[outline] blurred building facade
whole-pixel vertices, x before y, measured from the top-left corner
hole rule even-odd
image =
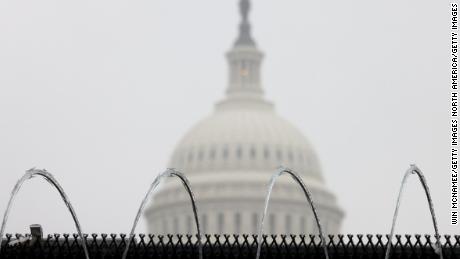
[[[229,79],[225,97],[215,105],[213,113],[194,126],[180,141],[172,155],[169,166],[186,174],[190,181],[197,200],[200,222],[203,233],[216,234],[225,233],[234,234],[246,233],[251,234],[256,233],[262,214],[268,182],[278,166],[284,165],[300,173],[304,181],[310,189],[317,206],[324,230],[328,233],[339,233],[344,214],[337,204],[334,194],[326,188],[318,159],[311,145],[301,132],[275,113],[273,104],[265,99],[261,79],[261,64],[263,56],[251,35],[251,28],[248,18],[250,4],[248,0],[240,0],[240,10],[242,19],[239,28],[239,34],[232,48],[227,54],[229,70]],[[279,177],[270,200],[270,209],[266,219],[265,233],[280,234],[303,234],[316,232],[316,223],[303,192],[289,176]],[[189,198],[179,180],[173,179],[166,183],[156,195],[152,206],[148,208],[145,215],[149,232],[158,234],[197,233]]]

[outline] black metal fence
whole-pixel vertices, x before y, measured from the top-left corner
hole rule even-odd
[[[21,258],[84,258],[83,249],[77,235],[61,234],[54,234],[41,239],[25,238],[18,235],[7,235],[2,244],[0,259]],[[129,250],[128,258],[164,258],[171,259],[182,258],[193,259],[198,258],[198,249],[196,236],[186,235],[145,235],[139,234],[133,241]],[[316,259],[324,259],[324,254],[319,236],[287,235],[263,236],[261,258],[274,259],[295,259],[299,258]],[[376,235],[338,235],[326,237],[330,259],[361,258],[376,258],[383,259],[388,240],[388,236]],[[215,258],[224,259],[255,259],[257,244],[256,236],[244,235],[207,235],[202,238],[204,255],[205,259]],[[434,258],[439,258],[434,249],[435,237],[428,235],[407,235],[403,236],[397,235],[393,241],[391,259]],[[120,258],[129,239],[127,235],[121,234],[94,234],[85,236],[91,258],[105,259]],[[443,255],[444,259],[460,259],[460,235],[451,236],[447,235],[442,237]]]

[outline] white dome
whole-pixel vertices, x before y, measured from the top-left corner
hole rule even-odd
[[[239,170],[250,171],[261,170],[272,173],[277,166],[285,165],[300,173],[316,180],[322,181],[319,163],[316,155],[307,139],[294,127],[288,122],[276,114],[270,106],[261,106],[237,108],[241,106],[233,103],[232,107],[224,107],[218,106],[217,110],[210,116],[201,121],[188,132],[179,143],[174,152],[169,166],[190,173],[230,170]]]
[[[269,180],[279,166],[285,166],[299,173],[311,192],[317,208],[325,233],[339,233],[343,213],[337,204],[334,194],[328,190],[322,177],[318,159],[311,145],[299,130],[276,114],[272,104],[264,99],[260,73],[263,55],[257,48],[251,36],[247,16],[249,4],[247,0],[242,0],[240,6],[243,17],[238,38],[233,47],[227,54],[229,69],[228,85],[224,99],[217,104],[213,113],[195,125],[179,142],[172,155],[169,166],[183,172],[189,180],[195,196],[203,233],[215,234],[220,233],[242,233],[253,234],[257,233]],[[316,222],[298,185],[287,176],[278,180],[272,193],[267,225],[267,233],[304,234],[316,232]],[[191,212],[190,199],[179,181],[169,180],[155,196],[154,202],[145,213],[148,222],[149,232],[167,234],[182,233],[193,233],[193,216]]]

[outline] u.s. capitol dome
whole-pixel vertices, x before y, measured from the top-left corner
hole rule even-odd
[[[240,7],[242,18],[238,37],[233,47],[227,54],[229,69],[229,82],[224,99],[216,104],[213,113],[201,121],[184,136],[173,152],[169,166],[183,172],[189,179],[196,197],[200,222],[203,232],[211,234],[228,233],[240,233],[255,234],[260,223],[268,183],[271,176],[281,164],[299,173],[312,193],[325,233],[339,233],[344,213],[336,203],[336,199],[332,192],[326,188],[317,156],[312,146],[299,130],[275,113],[273,104],[264,99],[260,76],[260,69],[263,55],[258,49],[250,33],[250,25],[248,21],[249,0],[241,0]],[[279,234],[304,234],[317,232],[313,215],[305,197],[296,183],[288,176],[279,178],[270,200],[270,209],[266,219],[266,233]],[[149,233],[179,233],[184,234],[196,232],[194,219],[189,197],[180,182],[176,179],[168,182],[155,196],[153,204],[146,212]]]

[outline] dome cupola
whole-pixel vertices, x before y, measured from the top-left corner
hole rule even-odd
[[[246,0],[241,0],[239,5],[241,17],[238,36],[232,48],[226,55],[229,67],[228,84],[224,99],[217,103],[214,112],[208,117],[201,121],[186,134],[177,147],[174,152],[169,166],[190,173],[195,173],[225,170],[251,170],[272,172],[278,165],[285,165],[317,180],[322,180],[318,159],[311,145],[299,130],[275,113],[273,104],[265,99],[261,79],[261,65],[263,54],[257,47],[251,33],[251,27],[249,20],[250,2]]]

